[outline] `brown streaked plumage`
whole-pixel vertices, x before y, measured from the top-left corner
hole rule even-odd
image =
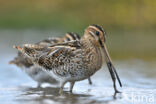
[[[104,60],[106,60],[107,65],[111,75],[113,82],[115,93],[119,92],[116,87],[116,77],[118,80],[121,87],[122,85],[119,78],[117,73],[113,65],[105,44],[106,40],[106,34],[102,27],[101,27],[97,25],[91,25],[85,29],[84,36],[78,41],[72,41],[53,45],[49,47],[39,47],[36,45],[30,44],[26,44],[21,47],[20,46],[16,47],[17,49],[29,57],[30,57],[33,62],[43,68],[51,74],[54,78],[60,82],[60,93],[62,93],[63,88],[67,81],[71,83],[70,90],[71,92],[76,81],[78,81],[86,79],[93,75],[96,72],[102,67]]]
[[[55,84],[56,82],[56,80],[52,77],[48,76],[50,75],[48,74],[39,67],[33,64],[34,63],[30,60],[31,59],[27,57],[20,52],[18,52],[18,55],[13,59],[15,60],[10,61],[10,64],[14,64],[21,68],[23,70],[33,79],[38,82],[38,86],[39,86],[43,83],[48,83]],[[80,36],[76,33],[68,32],[70,33],[66,33],[64,37],[56,38],[49,38],[44,40],[37,43],[36,44],[40,46],[49,46],[54,44],[59,43],[75,40],[80,40]],[[88,78],[89,84],[92,84],[92,82],[90,78]]]

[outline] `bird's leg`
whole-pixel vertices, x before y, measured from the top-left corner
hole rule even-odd
[[[89,84],[92,85],[92,81],[90,77],[88,79]]]
[[[60,87],[59,94],[63,94],[63,90],[64,86],[66,83],[66,81],[62,82],[60,82],[61,86]]]
[[[70,82],[70,91],[72,94],[72,92],[75,82]]]

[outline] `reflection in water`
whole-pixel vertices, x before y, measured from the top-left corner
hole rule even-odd
[[[155,83],[156,77],[155,78],[156,69],[155,71],[156,66],[153,62],[149,63],[137,60],[129,61],[114,61],[115,64],[121,77],[121,81],[123,82],[123,88],[118,89],[123,92],[120,94],[117,94],[115,98],[114,95],[114,91],[112,86],[112,82],[108,71],[106,67],[103,68],[99,71],[92,77],[93,83],[93,85],[89,85],[87,80],[81,81],[76,83],[73,90],[73,94],[72,94],[68,92],[69,88],[68,84],[66,85],[64,90],[64,94],[61,96],[58,94],[59,88],[53,88],[50,86],[46,85],[41,88],[36,88],[36,86],[34,82],[24,73],[15,66],[10,66],[8,65],[8,61],[12,58],[12,54],[11,56],[6,56],[9,58],[3,58],[2,56],[3,61],[1,61],[3,66],[1,66],[0,73],[0,102],[4,104],[8,104],[8,103],[12,102],[12,104],[28,104],[26,103],[33,104],[35,103],[40,104],[87,104],[122,104],[155,104],[156,102],[156,81]],[[150,69],[148,69],[149,67],[150,65]]]
[[[55,88],[47,87],[45,88],[27,88],[23,91],[24,93],[17,97],[16,101],[20,102],[20,103],[24,102],[31,103],[37,103],[41,104],[44,103],[42,104],[49,103],[47,104],[52,103],[57,103],[55,102],[62,104],[62,103],[65,104],[79,104],[83,103],[82,104],[86,103],[90,104],[99,103],[107,103],[111,101],[113,101],[119,98],[118,96],[118,98],[114,98],[113,94],[112,96],[108,96],[101,98],[104,100],[98,100],[98,96],[97,98],[89,92],[85,93],[79,93],[81,94],[75,93],[73,93],[73,94],[66,91],[65,91],[63,95],[60,95],[58,94],[59,88]]]
[[[74,87],[73,94],[72,94],[68,92],[69,88],[68,84],[66,85],[64,90],[64,94],[61,96],[58,94],[59,88],[53,88],[50,86],[46,85],[41,88],[36,88],[36,86],[34,82],[20,70],[17,67],[13,66],[8,66],[7,62],[11,59],[12,55],[11,57],[2,61],[3,66],[1,66],[0,75],[0,81],[1,79],[0,88],[0,102],[6,104],[10,103],[11,102],[14,104],[28,104],[26,103],[33,104],[35,103],[40,104],[86,104],[84,103],[93,104],[127,104],[142,104],[143,101],[144,103],[145,104],[155,104],[156,100],[156,83],[155,81],[156,77],[153,76],[156,71],[155,69],[156,67],[153,63],[149,63],[141,61],[136,60],[132,61],[115,61],[116,67],[121,77],[121,81],[123,82],[123,88],[118,89],[123,92],[120,94],[117,94],[115,98],[114,95],[114,91],[112,86],[112,82],[108,71],[106,67],[103,68],[99,71],[92,77],[93,83],[93,85],[89,85],[87,80],[81,81],[76,83]],[[150,67],[151,65],[150,70],[147,70],[149,65]]]

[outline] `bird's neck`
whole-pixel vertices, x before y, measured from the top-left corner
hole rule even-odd
[[[87,58],[89,62],[90,60],[90,64],[91,66],[90,67],[91,69],[96,71],[100,69],[102,65],[103,61],[102,63],[102,55],[100,47],[99,48],[95,42],[96,41],[91,38],[82,37],[81,40],[82,45],[83,43],[83,48],[85,52],[86,60]]]
[[[98,54],[100,51],[100,46],[93,37],[90,37],[85,35],[80,39],[82,40],[80,40],[83,45],[84,49],[87,50],[92,50],[97,52]]]

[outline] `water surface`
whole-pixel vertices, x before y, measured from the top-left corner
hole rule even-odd
[[[99,71],[94,75],[91,78],[93,82],[93,85],[89,85],[87,80],[81,81],[76,83],[73,90],[73,94],[68,92],[69,88],[69,84],[65,85],[64,94],[60,96],[58,93],[59,89],[54,86],[46,84],[41,87],[43,88],[37,88],[37,84],[17,67],[13,65],[8,65],[8,63],[16,54],[16,50],[12,49],[12,44],[19,44],[24,43],[31,42],[43,39],[51,35],[51,34],[42,31],[38,32],[28,30],[26,31],[17,31],[19,32],[13,31],[8,33],[7,31],[0,31],[1,38],[0,39],[0,49],[1,47],[0,56],[0,64],[1,62],[0,69],[0,103],[3,104],[35,104],[33,103],[42,104],[98,104],[156,104],[156,66],[156,61],[145,61],[140,59],[124,60],[113,60],[116,68],[123,84],[123,86],[121,89],[118,85],[119,90],[123,93],[114,96],[114,91],[112,85],[112,81],[108,70],[105,66]],[[44,36],[37,37],[39,34],[44,34]],[[24,34],[22,35],[12,35],[14,34]]]
[[[155,78],[156,69],[155,71],[156,65],[155,66],[152,62],[150,63],[139,60],[119,61],[114,61],[116,67],[123,83],[123,88],[119,88],[119,90],[123,92],[121,94],[117,94],[116,97],[113,96],[114,94],[112,83],[109,73],[106,67],[103,68],[99,71],[92,77],[93,85],[89,85],[87,80],[81,81],[76,83],[74,87],[73,94],[68,93],[69,87],[68,83],[65,87],[64,91],[64,95],[60,96],[58,93],[59,89],[54,86],[48,85],[47,84],[42,86],[42,88],[37,88],[37,86],[36,82],[32,81],[29,77],[18,68],[15,66],[11,66],[6,63],[14,56],[8,56],[8,58],[3,58],[3,62],[1,59],[0,81],[1,81],[0,86],[0,102],[4,104],[9,104],[10,102],[13,104],[25,104],[27,103],[32,104],[36,103],[43,104],[78,104],[82,103],[82,104],[86,103],[95,104],[93,103],[99,104],[103,103],[108,104],[143,104],[141,103],[148,104],[155,104],[156,102],[156,76]]]

